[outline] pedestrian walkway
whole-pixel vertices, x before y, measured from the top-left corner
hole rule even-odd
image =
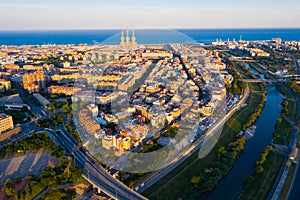
[[[289,165],[285,168],[284,172],[283,172],[279,182],[276,188],[275,192],[274,192],[272,197],[271,200],[276,200],[278,199],[281,192],[283,188],[287,177],[291,167],[291,165]],[[289,162],[288,160],[287,162]]]

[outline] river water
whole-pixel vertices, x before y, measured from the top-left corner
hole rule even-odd
[[[247,63],[244,63],[247,69],[249,69],[255,76],[259,76],[261,80],[262,78],[262,80],[265,79],[264,75],[263,74],[259,74],[259,72],[253,68]]]
[[[233,167],[227,176],[222,179],[217,187],[212,191],[201,196],[199,200],[208,200],[227,199],[225,200],[237,199],[241,193],[243,188],[243,182],[245,177],[253,175],[255,162],[257,161],[261,153],[265,148],[265,147],[271,143],[273,137],[274,127],[278,117],[280,116],[282,98],[280,94],[274,85],[269,85],[267,89],[267,100],[264,108],[262,111],[260,116],[256,122],[257,127],[255,135],[246,142],[245,149],[243,153],[236,161]]]

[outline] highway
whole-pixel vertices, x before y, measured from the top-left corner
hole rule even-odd
[[[82,170],[84,178],[90,182],[93,186],[98,188],[108,195],[115,199],[128,200],[126,199],[137,200],[142,200],[146,199],[146,198],[134,191],[129,188],[121,182],[111,176],[96,160],[96,159],[91,156],[85,149],[78,145],[74,138],[64,129],[58,132],[54,132],[56,137],[65,148],[73,157],[74,161]]]
[[[53,129],[55,130],[39,128],[35,126],[35,120],[25,124],[21,125],[22,129],[22,134],[19,134],[11,138],[0,144],[0,147],[5,145],[9,142],[13,142],[18,141],[30,136],[29,131],[44,131],[51,132],[54,140],[57,141],[65,147],[66,151],[70,153],[73,157],[74,161],[81,169],[85,178],[95,187],[101,190],[108,195],[115,199],[126,200],[145,200],[146,198],[134,191],[129,188],[124,184],[111,176],[87,151],[78,145],[77,141],[67,131],[64,126],[59,126]],[[41,117],[48,117],[49,113],[42,107],[35,104],[25,93],[22,87],[17,84],[16,89],[20,96],[25,102],[29,104],[31,110],[35,115],[37,119]],[[55,132],[59,130],[60,134]]]
[[[32,101],[27,94],[25,94],[24,90],[20,85],[16,85],[16,89],[21,98],[24,102],[25,103],[29,105],[31,110],[36,116],[37,118],[44,117],[48,117],[50,116],[47,112],[44,107],[36,105],[33,101],[32,103]]]

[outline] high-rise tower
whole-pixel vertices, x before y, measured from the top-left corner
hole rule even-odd
[[[120,46],[125,46],[125,40],[123,26],[122,29],[122,34],[120,42]]]
[[[137,45],[136,36],[135,38],[134,26],[132,29],[132,35],[130,38],[129,33],[128,26],[126,29],[126,37],[124,37],[124,30],[122,26],[122,34],[120,40],[120,46],[123,47],[132,47]]]
[[[136,38],[134,32],[134,26],[132,29],[132,46],[136,46],[137,42],[136,43]]]
[[[128,31],[128,27],[127,26],[126,37],[126,46],[131,46],[130,43],[130,39]]]

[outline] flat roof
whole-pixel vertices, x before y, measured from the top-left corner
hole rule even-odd
[[[17,104],[24,104],[24,103],[20,97],[19,94],[13,94],[15,95],[5,96],[1,98],[0,99],[0,103],[4,103]]]

